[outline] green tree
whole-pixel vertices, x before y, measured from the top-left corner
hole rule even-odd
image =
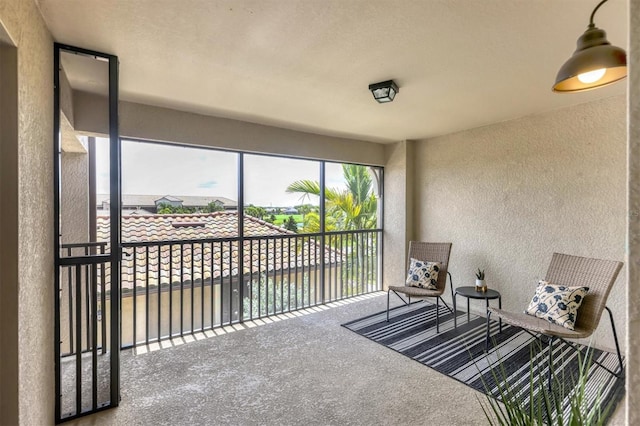
[[[157,214],[172,214],[173,212],[173,208],[171,205],[163,203],[160,203],[157,207]]]
[[[304,224],[305,220],[306,215],[313,211],[313,209],[316,207],[309,204],[303,204],[295,207],[302,216],[302,220]]]
[[[293,216],[288,216],[288,219],[284,221],[283,226],[284,224],[284,228],[288,230],[293,232],[297,232],[298,229],[297,224]]]
[[[373,182],[366,166],[342,164],[343,174],[347,188],[346,190],[340,190],[336,188],[325,188],[326,211],[325,224],[326,230],[343,230],[372,229],[377,227],[377,198],[373,190]],[[320,185],[318,181],[301,180],[291,183],[286,192],[302,194],[302,199],[320,195]],[[304,228],[306,232],[318,232],[320,228],[320,222],[319,213],[309,212],[304,216]]]
[[[253,204],[249,204],[251,205],[245,207],[243,212],[247,215],[258,218],[259,219],[263,219],[266,215],[267,213],[265,209],[261,207],[254,206]]]
[[[374,191],[372,178],[366,166],[343,164],[342,168],[346,189],[342,190],[337,188],[325,188],[325,231],[373,229],[377,228],[377,198]],[[344,279],[348,282],[346,291],[356,294],[362,291],[375,277],[374,269],[364,266],[372,263],[372,259],[377,253],[377,240],[368,235],[357,238],[352,235],[344,241],[340,239],[343,266],[341,269]],[[301,194],[302,199],[320,196],[320,185],[318,181],[302,180],[293,183],[287,188],[287,192]],[[304,231],[310,233],[320,232],[321,218],[319,212],[315,211],[304,215]],[[338,240],[329,238],[329,245],[336,245]]]
[[[201,210],[204,213],[211,213],[221,211],[225,210],[224,209],[223,204],[218,201],[213,201],[209,203]]]
[[[195,213],[195,208],[191,208],[182,206],[173,206],[169,204],[164,203],[160,203],[157,208],[157,214],[190,214]]]

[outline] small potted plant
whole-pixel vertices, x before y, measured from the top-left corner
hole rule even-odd
[[[478,269],[475,275],[476,275],[476,291],[482,291],[482,292],[486,291],[487,287],[485,281],[485,271],[478,268]]]

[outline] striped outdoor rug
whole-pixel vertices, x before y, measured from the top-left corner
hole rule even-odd
[[[440,307],[440,333],[436,335],[435,320],[435,305],[425,302],[395,308],[390,311],[390,321],[386,323],[386,312],[381,312],[344,324],[346,328],[424,364],[477,390],[499,399],[500,391],[497,382],[502,385],[507,381],[512,391],[520,392],[521,402],[528,410],[529,404],[531,368],[534,368],[534,378],[542,374],[546,385],[548,362],[547,344],[543,347],[531,336],[518,327],[503,325],[503,332],[499,335],[497,321],[492,321],[491,332],[494,342],[489,352],[485,352],[486,319],[472,314],[469,323],[465,312],[458,310],[458,327],[454,330],[453,315],[444,307]],[[616,378],[593,363],[589,370],[589,377],[585,388],[588,407],[593,407],[599,396],[602,408],[612,402],[611,414],[624,393],[624,378]],[[574,384],[579,370],[578,352],[559,342],[554,346],[554,371],[559,382],[564,382],[564,407],[568,409],[569,393],[576,389]],[[593,349],[592,357],[614,371],[618,368],[617,354]]]

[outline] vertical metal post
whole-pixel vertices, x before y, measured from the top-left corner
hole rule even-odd
[[[88,168],[88,175],[89,181],[88,185],[89,191],[89,241],[93,242],[97,241],[97,215],[96,210],[97,206],[96,191],[97,186],[96,165],[96,142],[95,137],[88,137],[88,157],[89,161]],[[95,254],[95,248],[92,248],[92,254]]]
[[[258,239],[257,256],[258,263],[257,278],[257,318],[261,318],[262,314],[261,292],[262,274],[262,264],[261,260],[262,244],[262,239]]]
[[[68,299],[69,325],[69,335],[70,349],[70,353],[74,353],[74,320],[73,311],[74,307],[73,302],[73,282],[71,272],[71,268],[64,268],[67,269]],[[69,253],[72,251],[69,249]],[[68,255],[71,257],[71,254]]]
[[[344,267],[345,263],[344,250],[344,235],[340,233],[340,252],[339,250],[341,261],[340,281],[341,297],[342,300],[345,296],[344,283],[345,270]]]
[[[376,240],[377,264],[376,263],[378,273],[377,280],[377,284],[378,290],[383,290],[384,264],[384,238],[382,232],[378,232]],[[377,227],[380,229],[384,229],[384,168],[378,168],[379,175],[378,198],[380,206],[379,211],[379,217]]]
[[[320,262],[317,261],[317,254],[316,257],[316,264],[320,264],[320,301],[323,305],[325,302],[325,232],[326,228],[325,207],[325,190],[326,186],[325,177],[325,168],[326,164],[325,161],[320,161],[319,169],[320,177],[319,181],[320,183],[320,224]]]
[[[173,336],[173,244],[170,244],[169,247],[169,303],[169,338],[171,339]]]
[[[272,292],[273,298],[273,314],[275,315],[277,311],[276,301],[277,291],[277,272],[275,263],[277,258],[276,249],[276,237],[273,237],[272,242],[273,275],[272,279],[273,281],[273,294]]]
[[[310,239],[310,237],[304,237],[301,241],[301,249],[300,253],[301,261],[301,280],[302,278],[301,287],[301,306],[304,307],[305,305],[305,251],[309,248],[305,248],[306,240]]]
[[[193,334],[195,330],[195,320],[194,297],[195,288],[194,290],[195,275],[195,271],[194,267],[195,257],[194,243],[192,241],[190,244],[190,256],[191,262],[190,260],[191,265],[190,270],[191,274],[190,276],[191,280],[190,289],[190,306],[191,320],[190,324],[191,334]]]
[[[60,218],[59,214],[60,208],[60,185],[61,181],[60,170],[60,74],[60,46],[56,43],[54,46],[53,70],[54,90],[54,98],[53,107],[54,111],[53,124],[53,143],[54,195],[53,204],[54,212],[53,216],[54,220],[54,249],[55,257],[54,306],[55,311],[54,338],[55,376],[55,416],[56,420],[61,420],[61,399],[62,395],[61,386],[61,359],[60,302],[61,289],[60,280],[61,268],[59,263],[60,255]],[[72,313],[70,309],[69,314],[71,319]]]
[[[110,401],[112,406],[118,406],[120,399],[120,350],[121,345],[120,334],[121,311],[120,306],[120,269],[122,252],[121,245],[121,147],[119,136],[118,109],[118,95],[119,91],[118,82],[118,59],[114,56],[109,56],[109,123],[110,157],[110,238],[112,255],[111,266],[111,354]]]
[[[158,243],[156,252],[158,257],[157,270],[157,302],[158,307],[157,318],[157,339],[159,343],[161,339],[161,308],[162,286],[161,278],[162,260],[162,245]]]
[[[137,282],[136,284],[137,277],[137,251],[138,247],[132,247],[133,253],[133,278],[132,282],[133,288],[133,315],[132,324],[133,328],[132,333],[132,344],[135,348],[137,341]]]
[[[149,246],[145,246],[145,344],[149,345],[150,321],[150,304],[149,281],[149,268],[150,264],[149,253]]]
[[[180,243],[180,335],[182,338],[184,331],[184,243]]]
[[[97,336],[98,332],[97,305],[97,264],[90,265],[92,271],[91,274],[91,281],[87,283],[87,288],[91,287],[91,338],[92,346],[91,344],[92,354],[92,410],[96,410],[98,402],[98,369],[97,356],[98,340]]]
[[[233,263],[233,255],[232,257],[233,249],[233,241],[229,239],[228,243],[229,263],[229,272],[228,276],[229,286],[229,324],[231,325],[233,322]]]
[[[205,287],[204,282],[204,268],[205,264],[204,247],[204,242],[200,242],[201,258],[201,267],[200,265],[201,273],[201,280],[200,287],[201,293],[200,298],[201,304],[200,309],[201,307],[201,312],[200,321],[201,319],[200,329],[203,333],[205,328],[204,325],[204,312],[205,308],[204,304],[205,290],[204,292]],[[160,316],[159,319],[160,321]]]
[[[213,241],[211,241],[211,259],[210,263],[211,271],[211,276],[210,280],[211,286],[210,303],[209,309],[210,321],[209,320],[212,329],[213,327],[213,302],[214,304],[213,295],[213,271],[214,259],[213,252],[214,254],[213,245]],[[203,261],[204,263],[204,258]]]
[[[220,326],[224,325],[224,268],[223,257],[224,259],[223,253],[224,247],[222,241],[219,242],[220,252],[219,262],[220,278]]]
[[[75,277],[76,299],[75,307],[76,315],[76,336],[77,346],[75,355],[76,390],[76,415],[79,415],[82,411],[82,348],[83,350],[82,342],[82,323],[81,319],[82,313],[81,291],[82,285],[82,268],[79,264],[75,266]]]
[[[239,322],[244,322],[244,316],[243,302],[244,298],[244,154],[239,152],[238,157],[238,202],[238,262],[237,266],[238,272],[238,291],[239,299],[238,308]]]
[[[281,303],[280,307],[280,311],[283,312],[285,311],[284,306],[284,237],[279,237],[280,245],[280,299]],[[274,258],[274,268],[276,262]]]
[[[288,250],[287,251],[287,281],[288,301],[287,303],[288,311],[291,311],[291,240],[296,237],[291,237],[287,239],[288,244],[287,245]]]
[[[102,345],[102,355],[106,354],[107,350],[107,342],[106,305],[106,282],[105,284],[106,277],[105,270],[106,266],[103,262],[100,269],[101,273],[101,323]],[[100,254],[105,254],[105,246],[104,244],[100,246]]]
[[[298,308],[298,286],[299,288],[298,279],[298,243],[299,239],[297,236],[295,239],[295,246],[294,250],[295,256],[294,261],[295,259],[295,271],[294,278],[295,276],[296,285],[294,289],[295,293],[294,292],[295,306],[297,310]],[[302,286],[301,286],[303,289],[303,278],[302,281]],[[301,255],[301,257],[304,263],[304,259]]]
[[[250,261],[249,268],[249,296],[250,314],[250,319],[254,319],[253,310],[253,297],[254,293],[253,274],[253,267],[254,245],[254,240],[250,240],[250,252],[249,257]]]

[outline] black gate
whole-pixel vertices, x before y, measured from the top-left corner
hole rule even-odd
[[[118,131],[118,62],[115,56],[55,43],[54,48],[54,167],[55,266],[57,270],[55,284],[55,344],[56,423],[119,405],[119,359],[120,337],[119,323],[120,297],[120,277],[118,273],[120,265],[120,145]],[[108,242],[97,242],[95,221],[96,209],[96,148],[108,153],[111,229]],[[79,98],[90,100],[96,111],[91,112],[103,121],[108,140],[103,147],[97,147],[95,139],[76,130],[74,112]]]

